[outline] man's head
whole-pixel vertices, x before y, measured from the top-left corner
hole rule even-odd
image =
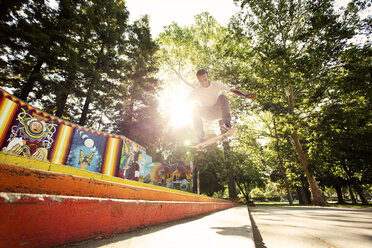
[[[198,70],[196,74],[197,78],[199,82],[202,87],[207,88],[209,85],[208,72],[204,69],[200,69],[202,70]]]

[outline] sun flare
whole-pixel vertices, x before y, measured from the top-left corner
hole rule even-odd
[[[159,97],[159,102],[161,111],[164,116],[169,118],[169,123],[168,123],[170,127],[178,128],[187,126],[192,125],[192,104],[187,98],[192,88],[185,88],[181,86],[172,86],[168,86],[164,88]]]

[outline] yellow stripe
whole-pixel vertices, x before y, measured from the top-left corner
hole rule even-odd
[[[104,174],[106,175],[110,175],[110,172],[112,164],[112,153],[113,149],[112,148],[113,144],[113,140],[114,139],[110,138],[108,140],[108,148],[106,152],[106,160],[107,158],[105,165],[105,169],[106,169]]]
[[[106,152],[106,156],[104,168],[105,168],[104,173],[106,175],[113,176],[113,168],[116,161],[114,161],[115,156],[115,152],[116,144],[118,139],[117,139],[110,137],[107,142],[108,144],[108,148]]]
[[[60,125],[60,133],[59,135],[55,141],[55,149],[53,153],[53,159],[52,157],[51,162],[59,164],[61,163],[60,160],[61,153],[62,151],[61,147],[63,147],[63,138],[65,135],[66,130],[65,125]]]
[[[69,133],[69,129],[71,129],[71,127],[61,124],[59,128],[60,128],[59,133],[56,140],[55,141],[55,147],[50,161],[54,163],[62,164],[63,162],[63,156],[66,151],[65,152],[66,146],[66,137]]]
[[[58,133],[57,134],[56,140],[54,142],[54,147],[51,154],[50,161],[51,162],[55,163],[59,163],[56,158],[57,158],[57,155],[61,145],[60,138],[60,137],[59,133],[62,132],[62,128],[64,127],[60,126],[59,129]]]
[[[11,117],[13,114],[17,105],[17,104],[10,100],[6,98],[4,98],[2,106],[0,106],[0,141],[2,140],[3,136],[9,130],[5,130],[11,120]]]
[[[56,156],[55,163],[62,164],[63,162],[65,152],[66,154],[67,145],[67,141],[68,135],[71,135],[71,127],[64,125],[62,125],[61,136],[57,142],[58,142],[58,147]]]
[[[118,154],[120,143],[120,139],[115,138],[115,142],[113,148],[113,159],[114,159],[113,163],[111,167],[110,174],[110,176],[116,176],[114,175],[115,171],[115,166],[117,165],[118,161],[117,162],[118,158]]]

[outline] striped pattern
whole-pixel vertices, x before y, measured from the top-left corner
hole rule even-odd
[[[111,136],[112,137],[109,137],[106,144],[106,148],[103,165],[102,171],[101,173],[105,175],[111,176],[115,176],[116,170],[118,165],[118,161],[120,154],[120,149],[121,141],[119,138],[115,138]]]
[[[3,97],[0,102],[0,148],[5,138],[9,128],[10,124],[11,124],[16,113],[18,108],[18,104],[12,101],[7,98]]]
[[[60,126],[59,124],[59,129],[54,143],[54,147],[52,153],[51,152],[50,162],[58,164],[64,164],[66,160],[67,155],[69,148],[68,150],[69,147],[73,132],[73,127],[61,124]]]

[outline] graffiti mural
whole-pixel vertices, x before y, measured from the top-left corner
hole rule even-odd
[[[40,115],[31,112],[21,107],[21,111],[17,116],[16,120],[16,124],[11,127],[7,145],[2,149],[3,152],[35,158],[39,160],[47,160],[49,150],[54,142],[53,138],[54,132],[55,134],[57,124]]]
[[[118,177],[131,180],[140,181],[139,178],[140,169],[146,164],[152,162],[152,158],[146,154],[146,152],[137,145],[129,140],[125,140],[122,148],[120,164],[118,173]]]
[[[186,161],[163,163],[153,163],[152,157],[147,154],[145,148],[124,136],[114,135],[96,131],[79,126],[60,119],[35,108],[0,89],[0,152],[13,154],[39,160],[48,161],[52,163],[59,164],[103,174],[155,185],[192,192],[196,172],[192,162]]]
[[[87,129],[79,129],[75,129],[72,139],[70,151],[67,160],[66,164],[73,167],[95,172],[101,172],[102,167],[103,155],[105,150],[105,146],[107,137],[103,135],[101,135],[94,133]]]
[[[176,161],[178,162],[162,163],[153,163],[145,165],[142,172],[140,176],[144,183],[148,183],[151,184],[179,190],[193,192],[192,184],[193,180],[192,179],[193,164],[189,161]]]

